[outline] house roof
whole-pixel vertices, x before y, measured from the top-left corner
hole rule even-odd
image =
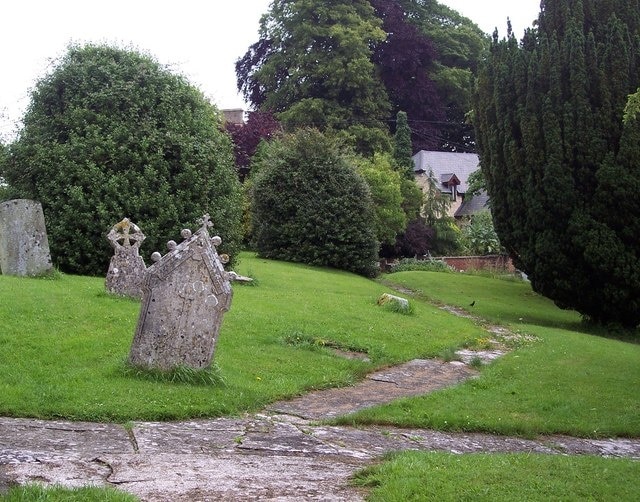
[[[435,179],[439,181],[446,188],[453,175],[460,181],[457,190],[460,193],[466,193],[467,189],[467,181],[470,174],[479,169],[479,159],[477,154],[469,153],[445,152],[441,152],[421,150],[412,157],[414,162],[414,172],[419,173],[427,173],[431,170]]]
[[[457,218],[465,216],[470,216],[477,213],[482,210],[489,208],[489,195],[484,191],[477,195],[465,198],[461,205],[454,214],[454,217]]]

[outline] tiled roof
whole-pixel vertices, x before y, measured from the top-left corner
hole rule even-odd
[[[463,202],[459,208],[455,211],[454,217],[470,216],[484,209],[489,209],[489,195],[485,192],[481,192],[480,194],[473,196],[469,196],[465,197]]]
[[[467,181],[470,174],[479,169],[479,159],[477,154],[469,153],[439,152],[422,150],[413,156],[414,166],[414,171],[427,173],[431,170],[436,180],[441,180],[443,175],[447,175],[449,180],[453,174],[460,180],[460,184],[457,188],[458,193],[466,193],[467,189]]]

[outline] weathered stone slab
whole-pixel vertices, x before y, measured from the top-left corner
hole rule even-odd
[[[35,276],[44,274],[52,270],[52,265],[42,206],[39,202],[25,199],[15,199],[0,203],[0,270],[5,275],[28,276]]]
[[[164,370],[184,366],[196,369],[204,369],[210,366],[224,312],[230,308],[232,293],[228,273],[224,270],[223,261],[215,249],[222,242],[219,237],[209,237],[208,228],[211,224],[207,214],[202,220],[202,226],[194,235],[187,229],[182,231],[183,243],[177,244],[171,240],[168,244],[169,252],[161,258],[157,252],[151,256],[156,262],[147,269],[142,288],[142,304],[138,323],[129,358],[130,363],[136,366]]]
[[[409,310],[409,302],[407,299],[386,293],[383,293],[377,300],[378,305],[396,304],[400,310]]]
[[[105,287],[110,293],[137,298],[142,298],[142,284],[146,270],[146,266],[143,259],[139,254],[139,248],[145,238],[139,227],[125,217],[122,221],[113,226],[107,236],[114,249],[114,255],[111,259],[105,283]]]

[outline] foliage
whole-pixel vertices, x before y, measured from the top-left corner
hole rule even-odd
[[[461,243],[467,254],[474,255],[486,255],[499,253],[501,249],[500,241],[495,231],[491,214],[489,210],[483,210],[471,216],[470,220],[462,226],[461,237]]]
[[[230,123],[225,124],[225,128],[230,135],[234,146],[234,151],[237,171],[240,181],[244,181],[249,174],[250,170],[250,163],[251,159],[256,153],[259,143],[264,140],[268,140],[276,134],[281,128],[279,123],[271,113],[258,111],[253,111],[248,113],[248,117],[246,123],[242,125]]]
[[[233,256],[239,245],[240,190],[233,169],[231,142],[222,130],[219,115],[202,94],[181,77],[171,74],[150,57],[131,51],[105,46],[71,46],[52,72],[37,83],[19,137],[10,147],[6,176],[10,185],[23,197],[39,200],[43,206],[53,261],[64,271],[87,274],[105,274],[112,251],[105,236],[110,227],[126,216],[140,226],[147,236],[144,248],[150,252],[166,249],[164,243],[171,238],[178,240],[182,228],[193,228],[204,213],[209,213],[215,225],[214,229],[223,239],[223,250]]]
[[[385,121],[392,122],[398,111],[405,110],[411,126],[413,149],[439,149],[451,151],[474,150],[473,130],[465,117],[470,108],[473,76],[488,39],[477,26],[454,11],[434,1],[379,0],[348,2],[342,0],[328,4],[311,0],[276,0],[263,18],[259,38],[236,64],[237,87],[256,109],[273,111],[289,130],[307,126],[339,131],[363,154],[389,150]]]
[[[628,100],[624,112],[623,118],[623,122],[627,127],[633,120],[639,120],[638,116],[640,113],[640,86],[636,92],[628,96]]]
[[[451,199],[449,195],[442,193],[438,187],[438,183],[432,170],[430,168],[427,178],[427,182],[424,191],[424,202],[422,208],[422,214],[427,224],[434,227],[437,222],[446,218],[451,206]]]
[[[262,149],[257,160],[258,172],[253,182],[252,219],[256,248],[261,256],[317,265],[325,265],[370,276],[376,274],[378,242],[376,238],[374,206],[368,187],[346,155],[342,153],[334,140],[313,129],[302,129],[294,134],[272,141]]]
[[[421,257],[427,255],[433,247],[433,242],[435,238],[435,230],[430,226],[425,223],[424,219],[420,218],[416,218],[409,221],[404,232],[397,236],[394,245],[383,245],[381,249],[381,256],[386,258],[409,257]]]
[[[411,128],[408,125],[406,112],[399,111],[396,116],[396,130],[394,138],[394,147],[393,156],[396,167],[406,178],[413,179],[414,163],[412,157]]]
[[[470,174],[467,179],[467,187],[466,196],[477,196],[482,192],[486,192],[486,181],[480,168]]]
[[[436,136],[425,131],[422,140],[427,144],[436,144],[434,149],[445,151],[473,152],[476,148],[473,128],[467,119],[467,114],[472,108],[472,99],[474,80],[478,65],[482,58],[487,47],[488,38],[476,24],[456,11],[434,0],[397,0],[405,9],[407,19],[411,20],[434,46],[435,57],[431,64],[429,75],[435,86],[442,118],[423,118],[422,120],[436,120],[440,122]],[[407,105],[402,109],[413,110]]]
[[[404,258],[392,265],[390,273],[406,272],[413,271],[447,272],[451,272],[452,270],[443,260],[433,259]]]
[[[533,502],[545,502],[549,500],[633,500],[640,488],[637,473],[637,463],[629,459],[602,458],[593,456],[574,455],[568,456],[525,453],[511,454],[495,453],[469,454],[465,455],[437,452],[425,452],[411,451],[388,456],[383,463],[366,468],[354,475],[354,482],[357,486],[373,488],[367,499],[374,502],[413,500],[488,500],[500,502],[504,501],[525,500]]]
[[[439,145],[438,136],[440,128],[439,123],[443,121],[445,116],[443,102],[433,79],[435,67],[436,52],[433,42],[410,21],[410,17],[398,0],[371,0],[371,4],[382,21],[382,27],[388,37],[376,46],[372,59],[376,66],[389,96],[393,113],[398,113],[402,110],[407,113],[411,124],[412,151],[423,149],[433,149]]]
[[[519,45],[513,36],[499,42],[495,35],[490,55],[479,76],[476,115],[482,169],[487,181],[497,233],[517,267],[527,273],[535,290],[554,300],[559,307],[576,309],[592,320],[603,323],[618,322],[632,328],[640,323],[640,211],[640,199],[629,195],[640,190],[640,121],[623,123],[623,113],[630,93],[637,89],[640,79],[640,5],[638,1],[564,0],[546,4],[538,19],[538,29],[528,31]]]
[[[384,123],[389,111],[388,97],[371,61],[372,47],[386,37],[368,1],[364,0],[349,1],[343,0],[326,3],[309,0],[275,0],[270,5],[268,13],[262,17],[259,39],[236,64],[238,88],[254,107],[273,112],[289,131],[302,127],[314,127],[324,131],[328,129],[347,132],[360,152],[371,153],[378,148],[381,133],[387,129]]]
[[[378,241],[382,244],[394,244],[397,234],[404,232],[407,225],[407,218],[403,208],[402,184],[403,180],[398,172],[393,169],[389,155],[381,154],[376,154],[371,158],[366,159],[361,157],[354,160],[360,173],[368,185],[374,206],[376,235]]]

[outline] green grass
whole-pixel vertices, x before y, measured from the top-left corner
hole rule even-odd
[[[130,494],[110,488],[90,487],[77,488],[71,489],[58,486],[45,487],[35,484],[13,487],[5,494],[0,494],[0,501],[5,502],[118,502],[135,502],[140,499]]]
[[[231,309],[224,318],[215,356],[216,384],[155,378],[151,375],[132,374],[125,365],[138,317],[140,303],[104,294],[104,279],[62,275],[57,281],[0,276],[0,415],[11,416],[125,422],[129,420],[160,420],[212,417],[256,411],[275,400],[300,394],[309,390],[353,383],[369,371],[417,357],[434,357],[446,347],[482,336],[482,330],[467,320],[458,320],[432,306],[419,302],[410,316],[390,312],[376,305],[377,298],[388,289],[378,283],[343,272],[257,259],[253,255],[244,254],[238,273],[248,274],[249,269],[258,280],[257,287],[234,286],[234,297]],[[347,359],[337,356],[332,346],[367,352],[371,362]],[[298,345],[287,342],[293,335],[318,342]]]
[[[440,501],[499,501],[603,500],[636,501],[640,490],[640,462],[618,459],[607,459],[584,456],[557,456],[526,454],[478,454],[458,455],[438,453],[408,452],[394,456],[385,463],[363,470],[354,477],[354,484],[372,489],[367,499],[371,501],[398,502],[423,500]]]
[[[465,431],[479,431],[530,436],[541,434],[562,433],[584,437],[623,436],[640,437],[640,345],[596,336],[580,319],[577,313],[558,309],[548,300],[532,292],[528,284],[476,276],[422,272],[393,274],[384,278],[421,292],[424,297],[463,307],[488,320],[508,326],[515,332],[533,335],[539,340],[526,345],[482,369],[481,377],[432,395],[406,399],[341,418],[340,423],[383,424]],[[477,301],[472,309],[468,304]]]
[[[345,417],[342,423],[379,424],[526,435],[561,433],[587,437],[621,436],[640,437],[640,345],[595,335],[576,313],[557,309],[551,302],[533,293],[527,283],[450,273],[404,272],[383,277],[422,293],[412,299],[410,316],[376,306],[380,294],[391,291],[381,283],[338,271],[260,259],[245,253],[237,272],[256,277],[258,286],[235,286],[231,311],[225,315],[212,371],[196,375],[181,371],[166,378],[152,374],[139,374],[125,365],[137,320],[140,303],[104,294],[103,279],[62,275],[57,281],[0,276],[0,415],[11,416],[125,422],[132,420],[166,420],[233,415],[259,410],[271,402],[316,389],[352,384],[372,370],[411,359],[445,356],[451,358],[454,347],[481,345],[488,335],[481,326],[432,306],[425,298],[464,307],[482,317],[538,339],[481,369],[481,377],[440,392],[402,400]],[[371,361],[343,358],[336,354],[335,348],[365,352]]]

